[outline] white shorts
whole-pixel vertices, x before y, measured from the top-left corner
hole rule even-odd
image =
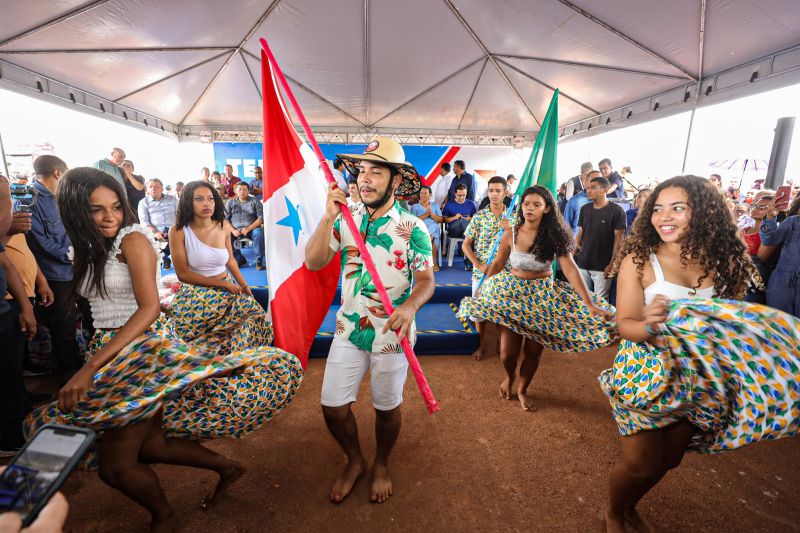
[[[475,297],[479,287],[480,279],[474,279],[473,277],[472,282],[472,295],[473,299]],[[473,322],[483,322],[484,320],[476,317],[470,316],[469,319]],[[484,283],[486,281],[484,276]]]
[[[359,349],[349,341],[336,336],[332,342],[327,359],[321,393],[321,405],[329,407],[340,407],[356,401],[358,390],[368,369],[370,373],[371,392],[373,407],[378,410],[389,411],[399,406],[403,400],[403,388],[407,377],[408,361],[403,353],[390,354],[367,352]]]

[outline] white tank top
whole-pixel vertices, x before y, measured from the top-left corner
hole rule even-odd
[[[226,264],[229,258],[229,251],[225,248],[218,248],[212,247],[200,241],[188,225],[183,228],[185,237],[184,241],[187,257],[189,269],[194,272],[204,276],[212,277],[226,272]]]
[[[715,297],[714,286],[701,289],[697,289],[695,294],[692,288],[682,286],[665,280],[662,268],[655,254],[650,254],[650,261],[655,274],[656,281],[644,289],[645,305],[651,303],[655,296],[659,294],[663,295],[670,299],[695,298],[704,299]]]

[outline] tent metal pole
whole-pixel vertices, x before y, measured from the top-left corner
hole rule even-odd
[[[684,154],[681,171],[682,174],[685,173],[686,164],[693,126],[694,119],[696,110],[696,102],[692,108],[691,113],[687,135],[685,146]]]
[[[10,179],[5,153],[1,131],[0,133],[0,159],[2,159],[3,166],[4,170],[4,175],[8,178]]]
[[[707,0],[701,0],[700,11],[700,22],[698,48],[698,75],[694,101],[692,107],[688,131],[681,171],[682,174],[685,173],[686,164],[695,115],[702,87],[705,32],[706,4]]]

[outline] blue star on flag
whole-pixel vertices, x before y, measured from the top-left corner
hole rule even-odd
[[[302,230],[302,224],[300,218],[298,209],[293,205],[288,196],[284,196],[288,212],[287,216],[276,222],[276,224],[292,228],[295,245],[298,243],[299,235]]]

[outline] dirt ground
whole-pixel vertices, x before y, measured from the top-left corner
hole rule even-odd
[[[240,440],[212,442],[209,446],[246,464],[249,471],[219,507],[203,512],[198,504],[215,482],[214,474],[180,467],[156,466],[156,470],[178,515],[180,531],[246,532],[275,531],[604,531],[601,514],[606,503],[608,472],[619,453],[619,440],[609,407],[595,377],[614,360],[612,348],[581,355],[565,355],[546,352],[532,387],[538,407],[535,413],[523,413],[518,402],[497,398],[503,371],[496,355],[479,362],[463,356],[422,357],[420,362],[443,409],[429,417],[411,375],[406,386],[403,427],[391,461],[395,495],[385,504],[369,503],[369,476],[364,476],[346,501],[337,506],[328,502],[328,489],[343,465],[343,456],[325,428],[318,400],[325,360],[312,360],[300,393],[292,405],[265,428]],[[641,513],[661,531],[800,531],[800,438],[760,443],[727,454],[708,456],[691,454],[640,503]],[[147,530],[148,513],[102,483],[95,473],[75,472],[64,487],[72,507],[66,529],[78,532],[130,532]],[[369,457],[374,453],[373,416],[367,379],[354,409],[361,428],[362,445]]]

